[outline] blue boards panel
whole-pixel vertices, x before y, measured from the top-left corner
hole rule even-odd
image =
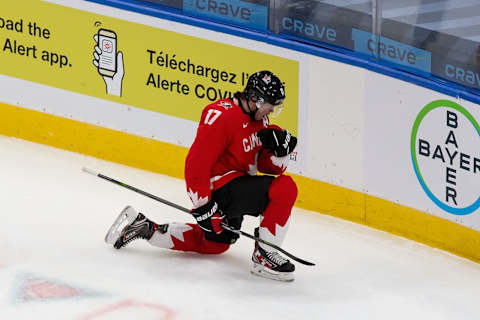
[[[356,29],[352,29],[352,38],[354,41],[354,50],[359,53],[376,58],[376,59],[388,61],[390,63],[395,64],[399,67],[413,73],[426,74],[431,74],[431,53],[427,51],[417,48],[380,36],[376,36],[371,33]]]
[[[178,9],[182,9],[183,4],[183,0],[141,0],[145,2],[154,4],[168,7]]]
[[[183,0],[183,11],[189,14],[223,22],[240,26],[264,31],[268,30],[268,18],[269,14],[268,1],[229,0]]]
[[[353,50],[354,44],[352,40],[352,28],[355,28],[367,31],[371,31],[372,23],[372,16],[364,13],[330,4],[312,0],[300,1],[276,0],[274,10],[272,8],[270,26],[271,30],[283,36],[309,43],[322,46],[326,45],[349,50]]]

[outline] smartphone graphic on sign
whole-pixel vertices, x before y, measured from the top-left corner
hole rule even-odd
[[[101,50],[98,68],[99,73],[105,76],[112,77],[115,75],[117,66],[117,36],[115,32],[109,30],[101,29],[98,32],[98,46]]]

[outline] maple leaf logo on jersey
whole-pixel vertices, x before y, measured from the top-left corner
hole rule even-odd
[[[271,79],[271,77],[269,75],[265,75],[262,79],[264,83],[268,85],[269,83],[270,85]]]
[[[228,109],[232,107],[232,106],[229,102],[225,101],[221,101],[220,104],[226,109]]]
[[[203,197],[199,197],[198,192],[195,192],[190,188],[187,193],[189,196],[194,206],[194,208],[197,208],[206,204],[207,202],[208,204],[208,196]]]

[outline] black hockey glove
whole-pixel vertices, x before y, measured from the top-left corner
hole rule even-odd
[[[210,232],[206,232],[205,234],[205,238],[210,241],[221,243],[230,244],[234,244],[239,237],[239,235],[228,230],[223,229],[225,230],[219,234],[212,233]],[[240,229],[243,218],[234,218],[228,219],[228,217],[224,217],[223,222],[224,222],[230,226],[238,230]]]
[[[213,232],[217,234],[222,233],[224,229],[221,227],[221,223],[224,217],[222,211],[218,209],[218,205],[215,201],[211,200],[206,204],[198,208],[191,210],[192,214],[195,218],[200,228],[207,232]]]
[[[287,130],[267,129],[261,129],[257,134],[261,141],[264,148],[268,149],[271,152],[278,157],[282,157],[287,155],[291,153],[295,149],[297,142],[297,138],[289,133]]]

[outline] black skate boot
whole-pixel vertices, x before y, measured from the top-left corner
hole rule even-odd
[[[130,206],[127,206],[120,214],[112,225],[107,234],[105,240],[108,244],[113,244],[114,248],[119,249],[125,246],[132,241],[139,238],[148,240],[152,237],[153,233],[157,230],[162,233],[166,232],[168,228],[168,224],[158,225],[146,218],[143,214],[138,212]]]
[[[253,267],[251,273],[258,276],[274,280],[281,281],[289,282],[294,280],[293,273],[296,267],[289,260],[284,258],[279,254],[275,251],[267,251],[261,247],[260,247],[258,242],[256,240],[254,251],[252,255]],[[255,230],[255,236],[258,237],[259,236],[258,227]]]

